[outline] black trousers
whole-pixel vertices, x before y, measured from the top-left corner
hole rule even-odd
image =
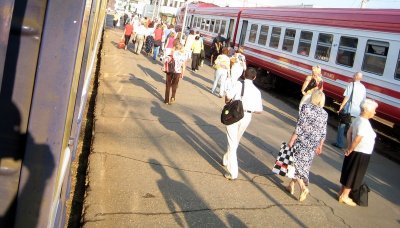
[[[192,53],[192,70],[197,70],[199,69],[200,57],[200,53]]]

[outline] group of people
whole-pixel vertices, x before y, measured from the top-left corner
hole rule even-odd
[[[375,111],[378,105],[375,101],[366,98],[366,91],[365,86],[361,83],[362,77],[362,72],[356,72],[353,77],[353,81],[349,84],[344,92],[344,98],[337,113],[343,112],[351,114],[351,123],[339,123],[336,140],[333,146],[343,149],[345,156],[341,172],[340,182],[342,186],[338,194],[338,201],[351,206],[358,205],[349,196],[350,190],[358,190],[362,185],[373,149],[376,135],[369,121],[375,115]],[[326,131],[328,115],[324,109],[325,97],[323,90],[323,82],[320,66],[313,66],[311,75],[307,76],[301,90],[303,95],[299,107],[299,117],[294,131],[289,141],[288,146],[295,148],[294,159],[294,164],[295,172],[294,177],[289,183],[287,187],[288,192],[294,195],[296,181],[300,188],[299,202],[305,200],[309,192],[308,186],[309,180],[309,173],[314,156],[321,154],[326,136]],[[345,136],[347,139],[347,147],[346,144]]]
[[[240,99],[243,105],[244,117],[236,123],[226,126],[226,131],[228,144],[227,151],[221,160],[228,172],[223,175],[228,179],[233,180],[238,177],[237,149],[241,138],[249,124],[253,113],[261,113],[263,109],[261,94],[252,82],[256,79],[257,71],[253,68],[247,68],[243,46],[236,49],[225,47],[222,42],[222,38],[217,37],[213,42],[213,46],[211,50],[211,62],[215,72],[211,93],[215,94],[219,83],[218,97],[225,97],[225,103]],[[363,181],[374,145],[376,135],[373,130],[369,121],[374,115],[378,104],[374,101],[366,98],[366,91],[364,85],[360,82],[363,74],[359,72],[354,75],[353,82],[348,85],[344,93],[344,99],[339,108],[339,112],[346,112],[351,114],[352,120],[350,124],[339,124],[337,139],[333,145],[345,150],[345,156],[340,181],[342,187],[338,195],[338,201],[354,207],[355,203],[349,196],[350,191],[359,188]],[[289,140],[288,145],[294,149],[294,166],[295,170],[294,177],[288,184],[287,189],[292,195],[295,191],[295,183],[299,184],[300,190],[299,201],[304,201],[309,193],[308,185],[310,168],[315,155],[320,155],[326,138],[328,114],[323,108],[325,104],[325,98],[321,66],[314,66],[311,71],[311,75],[307,76],[301,88],[302,98],[299,105],[299,115],[295,129]],[[185,72],[186,66],[191,58],[191,68],[193,72],[197,71],[204,60],[204,44],[201,35],[191,30],[186,37],[182,33],[178,33],[170,26],[166,27],[160,23],[153,29],[155,23],[133,22],[128,21],[124,31],[125,39],[129,41],[129,35],[135,34],[135,53],[139,53],[145,40],[147,54],[151,46],[153,50],[153,60],[157,58],[159,51],[163,50],[163,57],[170,56],[174,61],[174,73],[166,73],[166,86],[164,103],[171,104],[175,102],[178,85]],[[345,138],[347,138],[347,147],[345,147]],[[132,26],[132,30],[128,24]]]
[[[173,49],[173,43],[175,39],[185,39],[184,35],[181,32],[177,33],[174,28],[174,25],[161,22],[149,20],[148,17],[140,18],[135,15],[130,19],[129,17],[126,21],[124,25],[124,33],[123,37],[125,44],[125,50],[127,50],[129,42],[132,37],[132,42],[134,45],[133,52],[136,54],[140,54],[143,50],[146,55],[152,56],[153,60],[157,60],[158,56],[161,60],[167,55],[169,55],[169,51]]]
[[[214,80],[213,87],[212,85],[211,93],[215,93],[219,83],[219,91],[218,96],[223,97],[228,89],[240,78],[244,78],[244,73],[247,69],[246,60],[244,53],[244,48],[242,47],[238,48],[235,53],[230,53],[230,51],[227,47],[223,47],[221,53],[216,58],[214,62],[213,68],[215,69]]]
[[[349,196],[350,190],[358,190],[363,183],[373,149],[376,135],[369,121],[375,115],[375,111],[378,105],[375,101],[366,98],[366,90],[361,81],[363,73],[357,72],[353,77],[353,81],[349,84],[344,92],[344,97],[338,112],[348,112],[352,117],[352,121],[346,125],[340,122],[338,129],[337,142],[332,144],[344,150],[345,156],[341,172],[340,182],[342,186],[338,194],[338,202],[353,206],[357,205]],[[286,188],[289,193],[293,195],[295,191],[295,182],[300,186],[299,201],[304,201],[309,193],[309,173],[314,156],[322,153],[324,143],[326,138],[328,114],[324,109],[325,101],[325,95],[323,91],[323,81],[320,66],[313,66],[311,75],[307,76],[301,90],[303,95],[299,107],[299,115],[295,129],[288,142],[289,147],[294,148],[294,176]],[[219,80],[221,83],[219,96],[225,96],[227,102],[240,99],[243,105],[244,116],[239,122],[226,126],[228,146],[222,162],[228,172],[224,175],[227,179],[235,180],[238,176],[237,149],[241,138],[251,120],[252,113],[261,113],[263,108],[260,91],[254,86],[253,81],[256,77],[256,71],[253,67],[246,70],[243,48],[239,48],[235,54],[229,58],[228,48],[222,48],[222,53],[215,59],[215,79],[212,91],[213,93]],[[347,137],[347,148],[345,144],[344,137]],[[241,97],[242,87],[244,87],[244,93]]]

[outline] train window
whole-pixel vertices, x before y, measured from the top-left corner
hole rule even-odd
[[[280,37],[281,32],[281,28],[279,27],[273,27],[272,30],[272,32],[269,46],[273,48],[278,48]]]
[[[226,26],[226,21],[222,21],[221,23],[220,32],[222,34],[226,33],[225,32]]]
[[[192,26],[193,28],[196,27],[197,21],[198,18],[196,17],[195,16],[192,23],[194,24]]]
[[[203,20],[201,22],[200,29],[203,30],[205,29],[206,20],[204,18],[200,19]]]
[[[214,18],[212,21],[211,19],[210,27],[209,31],[212,32],[213,32],[215,23],[215,22]]]
[[[265,45],[267,41],[268,31],[269,30],[269,26],[266,25],[262,25],[261,28],[259,37],[258,42],[258,44],[263,45]]]
[[[196,28],[199,28],[201,23],[201,18],[198,17],[195,25]]]
[[[318,39],[316,51],[315,55],[315,59],[316,59],[324,61],[329,61],[329,59],[332,43],[333,39],[333,35],[332,34],[328,34],[320,33]]]
[[[395,79],[400,80],[400,53],[399,51],[399,55],[398,57],[396,69],[395,74]]]
[[[296,30],[294,29],[286,29],[283,43],[282,50],[290,52],[292,52],[295,38],[296,32]]]
[[[384,70],[389,47],[389,43],[387,42],[378,41],[372,40],[368,40],[366,47],[362,69],[364,71],[373,73],[379,75],[383,75]]]
[[[308,31],[301,31],[300,37],[299,44],[297,52],[299,55],[308,56],[309,56],[310,49],[313,35],[313,33]]]
[[[220,28],[220,23],[221,21],[220,20],[216,20],[215,26],[214,33],[218,33]]]
[[[357,38],[341,36],[337,56],[336,63],[340,65],[348,66],[349,67],[353,67],[354,63],[355,56],[358,44],[358,40]]]
[[[209,31],[210,24],[210,20],[206,20],[205,26],[205,30],[208,31]]]
[[[256,39],[257,35],[258,25],[256,24],[252,24],[251,27],[249,37],[249,42],[254,43]]]

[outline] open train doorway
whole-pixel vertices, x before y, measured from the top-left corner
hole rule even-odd
[[[244,44],[245,40],[247,31],[248,23],[248,21],[247,20],[243,20],[242,25],[241,32],[240,30],[239,46],[245,45]]]

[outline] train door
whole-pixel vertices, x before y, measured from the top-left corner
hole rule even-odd
[[[232,36],[234,25],[234,19],[230,19],[228,30],[227,37],[228,38],[231,43],[232,41]]]
[[[247,31],[248,23],[248,21],[247,20],[243,20],[242,24],[241,33],[240,31],[239,46],[245,45],[244,44],[245,40]]]
[[[194,15],[191,15],[190,18],[189,24],[188,24],[190,28],[193,28],[193,23],[192,25],[193,21]]]

